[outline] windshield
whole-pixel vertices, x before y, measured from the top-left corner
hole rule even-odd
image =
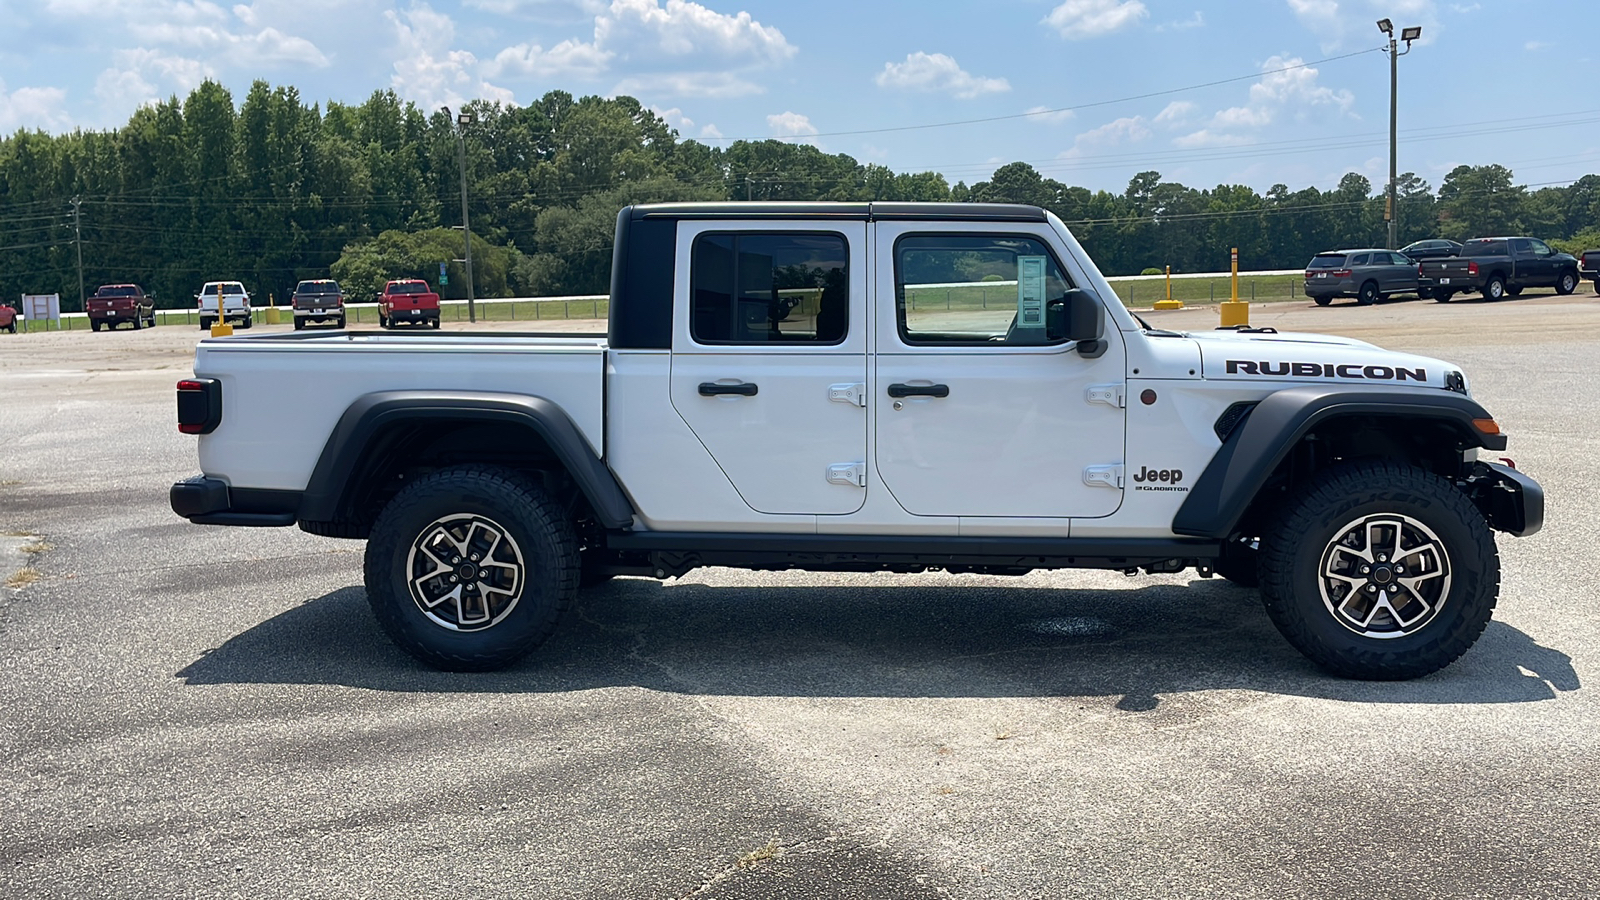
[[[1335,269],[1343,267],[1346,256],[1343,254],[1318,254],[1308,265],[1307,269]]]
[[[418,282],[412,282],[410,283],[400,283],[392,285],[390,289],[390,294],[422,294],[430,292],[426,284]]]
[[[1505,241],[1474,241],[1464,245],[1459,255],[1464,256],[1477,256],[1502,255],[1507,252]]]
[[[97,290],[97,295],[101,297],[134,297],[138,295],[138,291],[135,287],[127,286],[103,286]]]

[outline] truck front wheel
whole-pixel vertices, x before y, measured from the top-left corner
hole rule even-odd
[[[369,602],[380,625],[396,644],[429,666],[452,671],[484,671],[505,667],[538,646],[550,635],[576,595],[580,570],[578,544],[570,521],[539,487],[513,471],[487,466],[457,466],[423,476],[398,493],[374,522],[365,557],[365,581]]]
[[[1578,279],[1575,272],[1568,271],[1561,274],[1556,285],[1556,293],[1559,295],[1569,295],[1575,292],[1578,284]]]
[[[1390,462],[1367,462],[1329,469],[1299,490],[1261,542],[1261,590],[1268,614],[1287,640],[1313,661],[1336,674],[1359,679],[1394,680],[1421,677],[1445,667],[1471,647],[1489,623],[1496,601],[1500,577],[1497,547],[1485,519],[1468,497],[1448,481],[1422,469]]]

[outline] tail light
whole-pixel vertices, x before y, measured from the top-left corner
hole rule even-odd
[[[1469,261],[1467,273],[1472,276],[1478,276],[1480,272],[1478,265],[1475,261]]]
[[[222,415],[221,396],[221,383],[216,379],[197,378],[180,380],[177,384],[178,431],[187,434],[209,434],[220,425]]]
[[[1417,274],[1419,278],[1424,276],[1423,266],[1420,262],[1417,266]]]
[[[1336,270],[1329,273],[1332,277],[1336,277],[1340,278],[1349,277],[1353,274],[1351,269],[1339,269],[1341,270]]]

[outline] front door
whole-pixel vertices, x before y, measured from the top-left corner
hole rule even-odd
[[[844,515],[862,508],[866,489],[866,222],[849,220],[803,231],[781,222],[683,222],[678,225],[677,296],[689,298],[675,307],[670,397],[675,408],[751,509],[768,514]]]
[[[1048,226],[986,228],[969,224],[882,223],[875,236],[877,298],[874,403],[876,407],[876,465],[886,488],[907,512],[924,516],[1065,518],[1110,516],[1120,506],[1124,440],[1125,349],[1120,337],[1108,323],[1103,353],[1050,337],[1046,328],[1046,306],[1075,284],[1051,244]]]

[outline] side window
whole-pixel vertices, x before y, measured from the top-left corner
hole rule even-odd
[[[1402,254],[1396,253],[1389,254],[1393,265],[1409,267],[1413,267],[1417,264],[1408,257]]]
[[[848,320],[848,247],[844,236],[832,233],[751,232],[747,233],[703,233],[696,238],[692,249],[690,326],[692,339],[701,344],[837,344],[845,338]]]
[[[1532,255],[1532,248],[1529,240],[1525,239],[1513,239],[1510,243],[1510,249],[1512,254],[1520,256]]]
[[[1534,240],[1530,240],[1531,249],[1535,256],[1543,257],[1553,255],[1551,248],[1542,241]]]
[[[902,236],[895,245],[895,281],[898,327],[902,338],[908,344],[1038,345],[1061,342],[1048,339],[1046,325],[1049,317],[1060,314],[1063,294],[1073,286],[1046,245],[1029,236],[936,234]]]
[[[1351,257],[1348,265],[1351,267],[1357,267],[1369,265],[1370,254],[1362,253],[1364,254],[1356,254]]]

